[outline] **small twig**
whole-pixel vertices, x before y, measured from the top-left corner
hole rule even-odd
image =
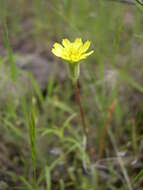
[[[116,102],[114,99],[108,110],[107,116],[105,122],[104,129],[103,127],[103,132],[101,137],[101,141],[99,147],[98,161],[100,159],[101,159],[104,149],[105,145],[106,138],[107,134],[107,130],[112,118],[112,114],[114,110]]]
[[[137,0],[109,0],[116,3],[123,3],[131,5],[135,5],[135,1],[139,1]]]
[[[141,5],[142,7],[143,5],[143,1],[141,0],[109,0],[116,3],[124,3],[130,5],[135,5],[137,3]]]

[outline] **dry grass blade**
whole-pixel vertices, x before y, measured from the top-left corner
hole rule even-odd
[[[102,157],[105,146],[107,131],[107,130],[111,121],[113,112],[115,108],[116,102],[114,99],[108,110],[107,115],[105,122],[104,129],[103,127],[103,132],[101,137],[101,141],[99,147],[99,149],[98,160],[102,158],[100,157]]]
[[[110,129],[108,129],[108,133],[110,137],[114,150],[117,156],[117,159],[121,168],[123,175],[127,184],[128,190],[133,190],[133,188],[129,177],[126,169],[124,165],[124,163],[121,157],[120,155],[119,157],[119,152],[117,147],[116,142],[112,133]]]

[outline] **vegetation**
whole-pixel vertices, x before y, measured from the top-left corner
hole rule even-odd
[[[143,182],[143,127],[143,108],[142,104],[143,92],[143,66],[142,62],[143,58],[143,30],[142,26],[143,14],[142,0],[133,1],[103,0],[78,0],[74,1],[62,0],[30,0],[15,0],[11,1],[5,0],[0,0],[0,105],[0,189],[5,190],[142,190]],[[88,130],[88,151],[85,150],[84,133],[80,119],[80,115],[74,92],[74,86],[66,71],[66,64],[61,60],[53,55],[51,51],[54,43],[62,41],[65,37],[73,41],[77,37],[91,41],[91,49],[95,52],[87,59],[81,61],[80,68],[81,69],[80,76],[76,82],[76,87],[84,111],[86,123]]]

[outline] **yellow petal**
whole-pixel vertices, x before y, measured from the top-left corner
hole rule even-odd
[[[76,38],[74,42],[75,43],[82,43],[82,39],[80,38]]]
[[[76,38],[74,42],[73,41],[73,46],[76,48],[78,48],[83,45],[82,39],[80,38]]]
[[[52,49],[52,53],[56,55],[56,56],[68,61],[73,62],[77,62],[83,59],[88,58],[86,57],[90,55],[95,51],[91,51],[87,53],[86,52],[88,49],[90,45],[90,41],[86,41],[83,45],[82,39],[80,38],[76,38],[74,42],[70,42],[68,39],[64,39],[62,40],[62,44],[56,43],[54,45]]]
[[[80,51],[82,52],[80,53],[83,53],[87,51],[90,46],[90,41],[86,41],[83,46],[82,46]]]
[[[56,55],[57,57],[61,57],[61,51],[58,50],[53,48],[52,51],[52,53]]]
[[[59,43],[55,43],[53,47],[55,48],[52,49],[52,53],[59,57],[61,57],[63,49],[64,49]]]
[[[65,48],[69,47],[70,43],[71,44],[69,40],[68,39],[64,39],[63,38],[62,43]]]
[[[93,50],[89,52],[84,54],[79,58],[84,59],[86,58],[94,52]]]
[[[60,44],[59,43],[55,43],[54,46],[55,49],[57,49],[57,48],[62,50],[63,48],[64,47]]]

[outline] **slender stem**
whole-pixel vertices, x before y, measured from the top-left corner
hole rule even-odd
[[[75,94],[77,102],[79,107],[81,120],[82,124],[82,128],[85,136],[87,141],[88,138],[88,132],[85,120],[85,117],[83,109],[81,103],[79,90],[78,85],[77,79],[74,83],[75,90]]]

